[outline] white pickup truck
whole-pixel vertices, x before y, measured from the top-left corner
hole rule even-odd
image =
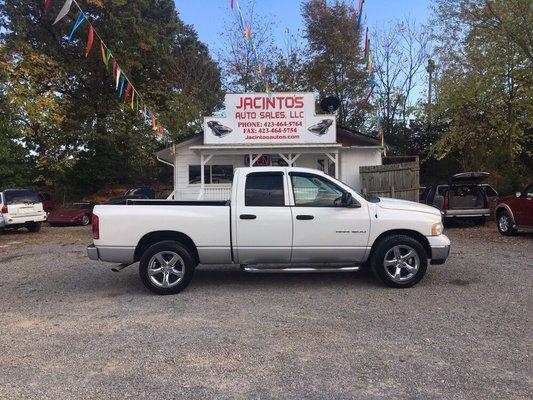
[[[443,264],[450,253],[450,241],[443,233],[442,215],[439,210],[431,206],[400,200],[381,198],[366,198],[348,186],[317,170],[285,167],[236,168],[230,201],[129,200],[127,205],[103,205],[95,207],[93,213],[93,231],[94,243],[87,248],[89,259],[121,263],[118,270],[139,260],[140,278],[149,290],[159,294],[176,294],[188,285],[198,264],[239,264],[247,272],[291,272],[354,271],[367,264],[379,279],[391,287],[409,287],[420,281],[426,273],[428,261],[432,264]]]

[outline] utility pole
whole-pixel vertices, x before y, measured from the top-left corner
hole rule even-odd
[[[429,75],[428,84],[428,116],[429,124],[431,124],[432,118],[432,90],[433,72],[435,71],[436,67],[434,60],[430,59],[428,59],[428,63],[426,69]]]

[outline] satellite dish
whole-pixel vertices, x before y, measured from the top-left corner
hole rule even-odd
[[[340,101],[338,97],[334,96],[329,96],[320,101],[320,105],[321,109],[325,112],[332,114],[339,109],[340,105]]]

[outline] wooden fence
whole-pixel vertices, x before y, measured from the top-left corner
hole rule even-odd
[[[408,200],[418,202],[420,185],[419,180],[419,163],[418,159],[414,162],[410,162],[377,166],[364,166],[360,167],[360,173],[363,193],[386,197]]]

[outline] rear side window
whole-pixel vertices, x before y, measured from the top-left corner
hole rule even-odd
[[[8,205],[15,204],[34,203],[38,203],[42,202],[38,195],[34,192],[30,190],[8,190],[4,192],[5,203]]]
[[[494,197],[498,196],[497,192],[490,186],[486,185],[488,186],[484,186],[484,188],[485,192],[488,197]]]
[[[438,186],[437,192],[438,194],[438,196],[442,196],[442,197],[446,195],[448,191],[448,186]]]
[[[253,173],[248,175],[247,174],[245,192],[245,206],[285,206],[284,191],[284,185],[283,183],[284,177],[283,173]]]

